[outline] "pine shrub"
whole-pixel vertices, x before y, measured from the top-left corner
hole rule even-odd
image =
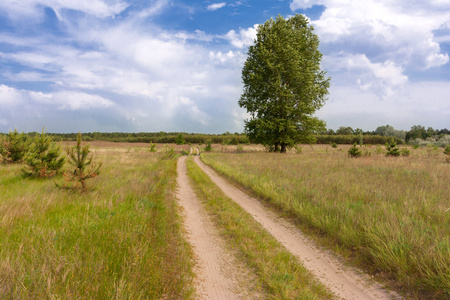
[[[102,162],[97,164],[93,164],[93,156],[89,150],[90,144],[81,145],[81,133],[78,133],[77,140],[77,145],[69,148],[67,148],[67,154],[69,158],[68,162],[76,168],[71,172],[65,172],[66,181],[75,182],[73,188],[80,188],[86,191],[87,187],[86,184],[86,180],[93,178],[99,175]]]
[[[450,155],[450,145],[446,145],[444,149],[444,154],[449,155]]]
[[[150,143],[149,151],[152,152],[156,152],[157,151],[156,148],[156,144]]]
[[[53,177],[59,173],[65,162],[65,158],[61,156],[61,149],[53,140],[51,136],[47,135],[44,129],[43,129],[41,134],[36,134],[27,154],[25,155],[24,160],[28,167],[28,169],[21,170],[27,175],[39,177]]]
[[[358,149],[357,144],[356,142],[355,142],[352,147],[348,150],[348,156],[350,157],[354,157],[356,158],[361,156],[362,154],[360,147]]]
[[[25,155],[28,151],[29,145],[30,144],[27,135],[24,133],[18,133],[17,128],[13,131],[9,131],[9,133],[2,137],[0,143],[0,153],[5,163],[16,163],[22,161]]]
[[[386,154],[388,156],[393,156],[397,157],[401,155],[400,150],[397,146],[397,144],[394,139],[390,139],[385,145],[387,151]]]
[[[203,149],[207,152],[211,152],[212,151],[212,147],[211,142],[208,142],[205,148]]]
[[[450,162],[450,145],[446,145],[444,149],[444,154],[446,154],[446,160],[449,164]]]

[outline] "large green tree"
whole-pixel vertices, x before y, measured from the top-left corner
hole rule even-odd
[[[301,142],[311,142],[313,132],[325,127],[325,123],[314,116],[315,111],[324,105],[330,83],[330,79],[320,67],[322,56],[319,50],[319,40],[307,18],[300,14],[296,15],[288,19],[278,16],[275,20],[271,19],[258,27],[256,40],[249,49],[248,56],[242,71],[244,90],[239,102],[240,106],[247,109],[252,118],[245,121],[245,130],[252,141],[262,144],[272,151],[285,153],[287,149]]]

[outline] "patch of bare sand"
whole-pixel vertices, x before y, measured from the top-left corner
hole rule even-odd
[[[286,221],[281,219],[274,214],[270,212],[256,199],[249,196],[222,178],[211,168],[202,162],[198,156],[193,159],[199,166],[226,195],[238,204],[249,213],[270,233],[293,254],[315,275],[317,279],[325,285],[341,299],[401,299],[401,297],[395,293],[387,291],[378,284],[373,282],[368,276],[349,267],[345,266],[335,257],[328,251],[321,250],[312,243],[302,232]]]

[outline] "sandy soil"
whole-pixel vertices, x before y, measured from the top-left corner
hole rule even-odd
[[[225,299],[229,300],[234,299],[252,298],[251,292],[247,290],[249,274],[247,270],[243,269],[241,264],[235,261],[234,256],[229,253],[225,250],[225,243],[220,237],[212,222],[209,219],[200,202],[197,198],[189,183],[189,179],[187,175],[186,156],[179,157],[177,168],[178,176],[178,195],[179,203],[182,207],[184,211],[184,215],[185,227],[188,234],[188,241],[192,246],[197,260],[195,269],[196,277],[196,288],[197,290],[196,299]]]
[[[193,159],[200,167],[227,196],[237,203],[245,210],[249,213],[269,232],[304,264],[318,279],[341,299],[402,299],[399,295],[385,290],[379,285],[371,281],[369,277],[361,272],[345,266],[328,251],[321,250],[317,247],[296,228],[292,225],[276,216],[270,212],[257,200],[249,196],[232,185],[222,178],[211,168],[203,163],[198,156]]]

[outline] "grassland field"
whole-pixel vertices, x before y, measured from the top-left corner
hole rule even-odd
[[[21,174],[22,165],[0,165],[0,298],[29,299],[41,298],[82,299],[103,298],[128,299],[191,298],[194,294],[191,250],[185,239],[175,195],[176,185],[176,158],[161,160],[162,145],[157,146],[158,153],[149,152],[148,144],[100,142],[90,142],[96,160],[104,161],[101,174],[87,183],[93,189],[83,193],[56,188],[55,182],[62,182],[63,178],[45,179],[24,178]],[[325,246],[330,247],[379,279],[387,282],[395,289],[407,292],[410,297],[444,299],[450,295],[450,164],[446,163],[441,149],[412,149],[409,157],[386,157],[378,146],[365,146],[365,156],[354,159],[347,156],[347,146],[303,145],[301,151],[293,149],[286,155],[267,153],[260,147],[252,145],[236,146],[213,145],[213,152],[202,153],[202,160],[220,172],[253,192],[274,208],[291,219]],[[189,152],[190,145],[176,146],[175,150]]]
[[[94,160],[103,161],[100,176],[88,181],[91,191],[83,192],[57,188],[54,183],[64,183],[63,178],[47,179],[23,178],[20,170],[24,165],[0,165],[0,299],[135,299],[188,298],[193,294],[192,253],[183,235],[176,197],[176,159],[162,160],[158,154],[149,152],[146,148],[130,145],[93,142],[91,149],[95,154]]]
[[[389,282],[392,288],[402,291],[411,297],[421,299],[425,298],[448,299],[450,292],[450,168],[442,148],[409,148],[411,155],[406,157],[387,157],[382,146],[363,146],[364,157],[349,159],[347,152],[350,146],[333,147],[325,145],[303,145],[300,151],[291,150],[289,154],[283,155],[259,151],[248,153],[227,154],[223,153],[202,153],[202,160],[220,172],[251,191],[294,221],[301,228],[315,237],[324,245],[331,248],[382,281]]]

